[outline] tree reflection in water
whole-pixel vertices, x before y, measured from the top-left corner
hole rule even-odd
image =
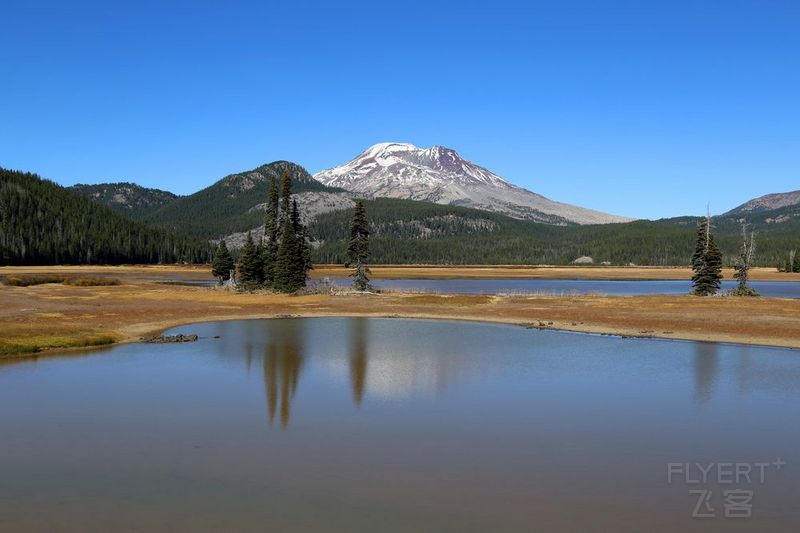
[[[698,403],[703,404],[708,402],[712,397],[718,369],[719,345],[712,343],[701,343],[695,345],[694,363],[695,381],[695,396]]]
[[[360,317],[351,319],[351,324],[350,328],[351,334],[350,342],[351,340],[349,363],[352,393],[355,404],[358,408],[361,405],[366,387],[366,378],[368,361],[367,340],[367,318]]]
[[[285,321],[284,327],[271,329],[271,334],[267,340],[263,361],[264,383],[266,391],[270,425],[274,422],[276,414],[280,411],[280,424],[282,428],[287,428],[290,419],[291,403],[297,389],[300,377],[304,364],[303,346],[305,321]]]
[[[342,377],[348,379],[354,407],[361,408],[368,391],[382,397],[401,398],[412,394],[434,391],[439,392],[458,375],[466,373],[485,372],[474,360],[471,364],[452,356],[462,351],[462,344],[470,340],[447,332],[451,329],[458,329],[457,325],[445,323],[438,326],[442,331],[442,346],[426,346],[429,350],[420,350],[419,344],[410,339],[403,345],[390,345],[382,342],[370,347],[370,328],[389,328],[386,324],[366,318],[350,318],[335,328],[324,331],[308,331],[309,320],[281,320],[272,322],[267,329],[263,354],[263,375],[269,421],[272,426],[277,417],[281,428],[288,428],[293,403],[301,376],[307,366],[312,353],[305,353],[306,349],[313,350],[312,346],[305,346],[314,335],[322,335],[327,348],[325,360],[329,363],[341,363]],[[720,346],[712,343],[695,343],[693,349],[694,399],[697,404],[703,405],[711,402],[720,371]],[[245,344],[245,360],[249,366],[251,345]],[[389,334],[387,329],[378,331],[374,337],[383,339]]]

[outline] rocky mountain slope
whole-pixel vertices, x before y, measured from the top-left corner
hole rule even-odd
[[[465,202],[471,207],[466,207],[451,193],[461,191],[474,192],[476,179],[487,187],[513,191],[518,189],[492,174],[440,149],[419,150],[415,165],[400,165],[407,169],[395,183],[385,174],[378,160],[386,162],[394,148],[373,154],[373,169],[387,178],[381,194],[391,194],[393,189],[414,185],[414,199],[386,198],[359,189],[357,176],[342,172],[327,182],[351,189],[329,187],[317,181],[301,166],[281,160],[244,172],[229,175],[195,194],[175,198],[141,218],[163,228],[179,230],[214,241],[223,237],[232,248],[239,248],[249,230],[258,238],[263,232],[264,204],[272,178],[279,180],[285,170],[292,176],[295,195],[314,247],[314,260],[322,262],[342,262],[346,260],[346,243],[355,198],[365,198],[373,241],[373,262],[378,263],[539,263],[567,264],[584,255],[615,264],[629,263],[661,265],[686,264],[691,256],[698,217],[680,217],[655,221],[639,221],[623,224],[575,224],[563,217],[528,208],[527,216],[520,216],[520,205],[515,203],[514,217],[498,212],[497,208],[475,209],[475,203]],[[713,225],[728,262],[740,245],[741,219],[746,218],[750,228],[757,233],[757,263],[763,265],[775,265],[791,250],[800,247],[800,204],[766,210],[751,209],[745,217],[732,211],[714,218]],[[455,185],[443,185],[436,173],[443,173],[454,180]],[[93,200],[100,202],[104,198],[101,194]],[[542,198],[525,190],[525,195]]]
[[[317,217],[323,214],[335,211],[354,208],[355,202],[351,193],[345,192],[307,191],[293,194],[292,197],[300,207],[300,217],[303,224],[309,224]],[[264,236],[264,224],[262,223],[257,226],[244,231],[238,231],[224,236],[225,244],[232,249],[243,247],[248,231],[257,242]],[[253,206],[249,212],[258,214],[259,219],[263,220],[266,210],[266,202]],[[317,245],[317,241],[313,241],[312,245]]]
[[[760,212],[795,206],[800,206],[800,190],[783,193],[775,193],[766,195],[750,200],[730,211],[725,215],[743,215]]]
[[[105,183],[93,185],[85,184],[77,184],[68,188],[70,190],[95,202],[135,219],[140,219],[179,197],[171,192],[156,189],[143,187],[134,183],[126,182],[117,183]]]
[[[365,197],[400,198],[471,207],[505,214],[515,218],[559,225],[625,222],[631,219],[558,202],[509,183],[488,170],[461,157],[454,150],[439,146],[423,149],[404,143],[380,143],[371,147],[347,164],[320,172],[313,177],[325,185],[342,188]]]
[[[153,212],[143,219],[147,222],[170,229],[178,228],[195,236],[211,239],[217,239],[232,233],[246,231],[256,227],[263,223],[263,212],[256,207],[265,202],[273,178],[279,183],[284,172],[288,172],[292,178],[292,188],[295,193],[314,192],[322,192],[335,193],[340,191],[325,186],[315,180],[311,176],[302,166],[286,161],[276,161],[245,172],[228,175],[210,186],[191,195],[181,197]]]
[[[616,265],[688,265],[694,249],[697,225],[701,217],[685,217],[652,221],[642,220],[621,224],[577,225],[559,226],[512,218],[501,214],[468,208],[407,200],[377,198],[365,201],[371,232],[372,262],[394,264],[568,264],[583,256],[593,257],[595,264],[606,262]],[[770,222],[788,207],[763,213],[759,219],[748,217],[748,224],[757,234],[756,265],[773,266],[784,261],[790,250],[800,248],[800,217],[791,217],[780,223]],[[321,213],[308,226],[317,246],[312,254],[315,261],[329,263],[345,262],[352,209]],[[731,265],[741,245],[741,227],[738,219],[730,217],[714,217],[712,223],[727,266]]]

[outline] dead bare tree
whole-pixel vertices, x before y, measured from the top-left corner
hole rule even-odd
[[[755,249],[755,232],[752,231],[748,234],[746,221],[742,221],[742,245],[734,266],[734,277],[738,282],[738,287],[731,292],[731,294],[742,296],[758,296],[757,291],[748,285],[750,272],[752,268]]]

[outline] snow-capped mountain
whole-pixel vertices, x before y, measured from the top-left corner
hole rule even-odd
[[[454,150],[440,146],[423,149],[407,143],[380,143],[371,147],[347,164],[320,172],[313,177],[327,186],[340,188],[368,197],[386,197],[427,201],[443,204],[455,204],[498,212],[517,218],[556,224],[574,223],[583,224],[625,222],[631,219],[558,202],[509,183],[486,169],[460,157]]]

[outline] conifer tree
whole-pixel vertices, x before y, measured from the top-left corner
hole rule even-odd
[[[264,261],[265,257],[265,248],[263,236],[256,245],[256,257],[257,271],[258,275],[257,277],[259,285],[263,285],[265,280],[265,265]]]
[[[709,277],[712,281],[712,285],[718,289],[721,287],[723,260],[722,253],[715,240],[713,233],[709,238],[709,249],[707,257],[707,262]]]
[[[280,205],[279,224],[279,231],[282,231],[287,221],[290,217],[291,205],[291,177],[288,172],[284,172],[282,176]]]
[[[693,294],[701,296],[714,295],[719,291],[722,277],[722,256],[711,232],[710,214],[698,225],[696,245],[692,260],[692,265],[694,273],[692,277]]]
[[[229,279],[231,270],[235,269],[235,264],[224,240],[221,240],[212,261],[212,275],[220,279],[220,284]]]
[[[281,229],[273,271],[273,278],[272,285],[274,289],[283,292],[295,292],[306,285],[307,273],[312,267],[310,252],[306,239],[306,230],[301,222],[296,200],[291,199],[291,176],[285,172],[282,178],[282,192],[280,202],[280,215]]]
[[[278,249],[277,258],[275,264],[275,275],[273,283],[273,288],[278,291],[283,292],[294,292],[303,286],[298,284],[297,267],[297,252],[298,248],[296,234],[293,230],[291,218],[286,216],[281,235],[281,240]]]
[[[258,250],[253,241],[251,233],[248,232],[245,243],[241,251],[238,268],[239,274],[239,281],[243,286],[252,288],[261,284],[263,269],[261,259]]]
[[[206,263],[211,260],[215,249],[207,242],[184,236],[172,230],[157,229],[129,219],[74,192],[33,174],[7,170],[0,167],[0,264],[77,264],[170,263],[183,262]]]
[[[292,210],[291,215],[292,227],[297,239],[297,247],[296,256],[297,266],[296,271],[297,281],[301,286],[305,286],[309,270],[313,270],[313,264],[311,258],[311,251],[307,241],[307,235],[306,228],[302,223],[300,219],[300,214],[296,200],[292,200]]]
[[[275,272],[276,272],[274,285],[275,289],[284,292],[293,292],[305,286],[307,278],[307,273],[311,266],[310,251],[306,242],[305,229],[301,223],[296,202],[292,202],[292,206],[288,217],[285,221],[277,256]]]
[[[264,266],[264,275],[265,285],[272,286],[274,278],[275,262],[277,258],[279,226],[278,225],[279,197],[277,184],[275,178],[273,178],[271,184],[268,197],[265,219],[264,248],[263,260]]]
[[[355,290],[362,291],[368,291],[370,287],[368,275],[370,271],[366,263],[369,257],[369,232],[365,209],[363,202],[359,200],[356,203],[353,217],[351,225],[350,238],[347,249],[349,263],[353,270],[351,277],[353,277],[353,286]]]

